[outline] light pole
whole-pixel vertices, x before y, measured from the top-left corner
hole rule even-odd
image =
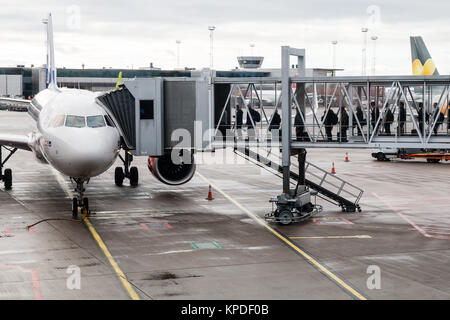
[[[251,52],[251,56],[255,55],[254,54],[254,50],[255,44],[254,43],[250,43]]]
[[[208,30],[210,31],[210,68],[212,71],[213,67],[213,33],[216,28],[215,26],[208,26]]]
[[[339,42],[335,40],[331,42],[333,46],[333,69],[337,68],[336,67],[336,47],[338,43]]]
[[[371,37],[371,40],[373,40],[373,60],[372,71],[372,75],[375,75],[376,73],[376,40],[379,38],[375,35]]]
[[[361,30],[363,34],[364,40],[364,42],[362,52],[362,76],[365,76],[366,74],[366,70],[367,50],[367,40],[368,28],[362,28]]]
[[[181,40],[176,40],[177,48],[177,68],[180,68],[180,48]]]
[[[208,30],[210,31],[210,76],[212,79],[213,71],[213,33],[216,28],[215,26],[208,26]],[[213,96],[213,86],[210,80],[209,83],[209,104],[210,108],[213,108],[214,103]]]

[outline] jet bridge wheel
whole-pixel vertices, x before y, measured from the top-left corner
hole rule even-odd
[[[284,209],[279,213],[277,221],[281,224],[284,225],[288,225],[292,223],[293,221],[293,216],[290,210],[286,209]]]
[[[12,186],[12,170],[10,169],[5,169],[4,172],[3,181],[4,179],[4,186],[6,190],[10,190]]]
[[[115,170],[115,182],[116,186],[122,186],[123,184],[124,176],[125,178],[124,172],[122,167],[116,167]]]
[[[379,152],[377,155],[377,161],[384,161],[388,160],[385,155],[384,153]]]

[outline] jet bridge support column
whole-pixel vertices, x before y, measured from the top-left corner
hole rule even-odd
[[[281,52],[282,60],[281,66],[282,86],[282,160],[283,182],[283,193],[290,194],[290,163],[291,151],[292,129],[292,119],[291,96],[290,65],[290,56],[297,56],[297,65],[300,76],[305,76],[305,49],[295,49],[288,46],[282,46]],[[302,95],[301,100],[302,102],[304,99],[304,87],[303,90],[299,90],[298,93]],[[304,106],[304,102],[300,104]]]
[[[295,190],[290,190],[290,164],[292,139],[292,115],[291,92],[290,67],[290,55],[296,56],[298,60],[297,64],[299,75],[305,76],[305,50],[291,48],[287,46],[283,46],[281,51],[282,59],[282,69],[281,73],[282,77],[282,161],[283,187],[283,193],[269,201],[276,204],[276,208],[265,219],[271,219],[285,225],[289,224],[295,221],[300,221],[310,216],[316,207],[311,202],[311,193],[306,189],[305,182],[305,163],[306,149],[295,150],[298,155],[299,167],[299,179]],[[295,93],[301,96],[302,105],[304,105],[304,87]]]
[[[283,180],[283,193],[289,194],[290,188],[290,152],[291,130],[291,106],[290,108],[291,94],[290,84],[289,65],[290,61],[289,48],[288,46],[283,46],[281,54],[282,56],[282,67],[281,65],[282,73],[282,158]]]
[[[298,191],[302,192],[306,189],[305,174],[305,168],[307,151],[303,148],[295,150],[297,154],[298,160],[298,170],[299,168],[298,175],[298,182],[295,191],[295,195],[296,195],[300,192]]]

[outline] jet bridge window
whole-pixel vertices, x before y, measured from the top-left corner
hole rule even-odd
[[[85,127],[85,117],[83,116],[67,115],[65,125],[67,127],[73,127],[80,128]]]
[[[154,119],[154,101],[152,100],[140,100],[140,119]]]
[[[96,116],[88,116],[87,119],[87,126],[93,128],[104,127],[105,125],[105,121],[102,115],[98,115]]]
[[[112,120],[109,115],[105,115],[105,119],[107,126],[111,127],[115,127],[115,126]]]

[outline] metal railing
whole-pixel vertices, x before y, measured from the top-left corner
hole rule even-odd
[[[305,164],[305,178],[317,185],[328,190],[336,195],[344,198],[350,201],[356,205],[358,205],[361,198],[364,192],[362,189],[336,175],[325,170],[310,162],[306,161]],[[273,161],[281,161],[281,156],[273,153],[272,149],[258,148],[267,154],[265,157]],[[291,167],[298,169],[298,166],[295,161],[291,161]]]
[[[292,117],[290,123],[292,148],[317,147],[334,147],[371,148],[387,146],[395,148],[450,149],[450,76],[398,76],[396,77],[352,77],[290,78]],[[213,83],[230,84],[227,100],[220,107],[220,116],[216,122],[215,133],[228,127],[233,139],[223,139],[231,147],[234,138],[242,133],[242,138],[253,140],[254,145],[273,140],[271,126],[276,111],[281,117],[281,78],[213,78]],[[242,123],[236,123],[236,105],[239,105],[243,115]],[[254,110],[259,113],[260,121],[254,121]],[[248,134],[248,128],[254,129],[256,133]],[[301,139],[297,139],[297,134],[301,130]],[[279,128],[283,131],[283,124],[279,123]],[[334,123],[330,124],[330,119],[334,117]],[[223,141],[217,141],[216,148]],[[225,120],[223,115],[229,115]]]

